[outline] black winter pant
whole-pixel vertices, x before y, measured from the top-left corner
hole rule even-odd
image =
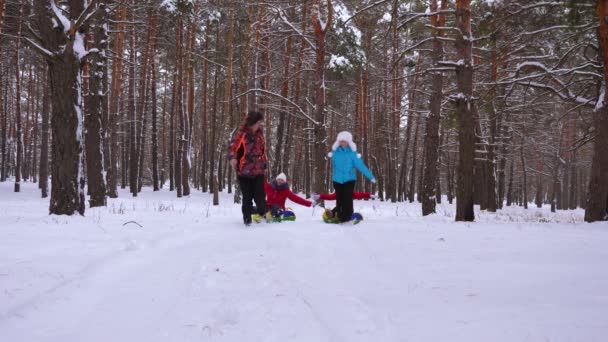
[[[266,195],[264,187],[264,175],[253,177],[238,177],[239,182],[242,194],[243,194],[242,211],[244,219],[252,216],[252,200],[255,200],[257,212],[258,214],[263,215],[266,213],[265,200]]]
[[[346,222],[351,220],[354,209],[353,208],[353,194],[355,185],[355,181],[351,181],[341,184],[333,181],[334,188],[336,193],[336,206],[338,218],[340,222]]]

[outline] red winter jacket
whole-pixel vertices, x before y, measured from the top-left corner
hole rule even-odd
[[[355,200],[359,200],[370,199],[371,197],[371,193],[367,192],[354,192],[353,195],[353,199]],[[333,194],[320,194],[320,199],[323,200],[336,200],[336,193],[331,193]]]
[[[242,125],[234,134],[229,146],[228,159],[237,159],[238,162],[237,167],[238,176],[245,177],[253,177],[267,174],[266,173],[267,168],[266,149],[263,133],[261,129],[255,132],[253,132]]]
[[[285,203],[287,198],[294,202],[303,206],[310,207],[313,203],[300,197],[293,193],[289,188],[288,182],[280,186],[274,180],[271,184],[266,182],[264,188],[265,186],[266,198],[266,206],[269,210],[273,206],[279,206],[283,209],[285,209]]]

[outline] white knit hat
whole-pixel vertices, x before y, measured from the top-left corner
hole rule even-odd
[[[286,182],[286,175],[284,173],[280,173],[276,178],[276,180],[284,180],[282,181]]]
[[[338,134],[336,140],[333,145],[332,147],[332,152],[329,153],[328,152],[328,157],[332,157],[333,155],[333,150],[334,151],[340,146],[340,142],[342,141],[346,141],[349,145],[352,151],[355,152],[357,151],[357,147],[355,143],[353,141],[353,137],[351,133],[347,131],[343,131],[339,133]]]

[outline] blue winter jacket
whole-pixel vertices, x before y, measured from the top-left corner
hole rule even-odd
[[[333,171],[332,180],[337,183],[343,184],[350,181],[356,181],[356,175],[355,168],[359,170],[364,176],[372,181],[375,177],[362,161],[362,160],[356,152],[352,150],[350,146],[344,147],[341,146],[332,152],[332,165]]]

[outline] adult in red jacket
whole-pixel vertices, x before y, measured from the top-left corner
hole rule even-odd
[[[271,213],[273,217],[280,217],[285,209],[285,203],[287,199],[289,199],[294,202],[303,206],[309,207],[312,206],[312,202],[302,198],[295,194],[291,191],[287,182],[285,174],[282,173],[277,176],[275,180],[270,183],[265,183],[266,201],[266,207]]]

